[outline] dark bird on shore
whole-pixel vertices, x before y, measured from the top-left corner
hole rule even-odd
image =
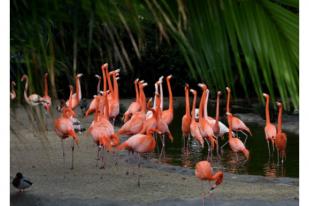
[[[23,173],[18,172],[12,182],[13,186],[18,189],[19,189],[20,193],[21,192],[25,191],[23,190],[30,187],[33,183],[25,177],[21,174]]]

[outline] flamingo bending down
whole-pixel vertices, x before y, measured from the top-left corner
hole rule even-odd
[[[204,160],[205,161],[198,161],[200,162],[196,163],[195,170],[195,176],[201,180],[201,181],[209,181],[209,184],[211,181],[215,181],[215,184],[211,186],[209,192],[213,190],[219,185],[222,183],[224,176],[223,172],[222,171],[218,171],[215,173],[214,174],[213,169],[210,163],[209,162]],[[204,206],[205,197],[206,193],[203,192],[202,194],[203,204]],[[202,192],[203,190],[203,182],[202,183]]]
[[[185,84],[185,111],[186,111],[182,118],[182,125],[181,130],[182,128],[182,135],[184,139],[184,142],[185,144],[187,139],[187,148],[189,143],[190,127],[191,120],[190,109],[189,91],[189,85],[187,84]]]
[[[54,128],[57,135],[58,135],[62,142],[63,157],[64,167],[65,165],[65,160],[64,145],[63,140],[69,137],[71,137],[73,138],[72,145],[72,158],[71,169],[75,168],[74,167],[74,140],[77,145],[78,145],[78,138],[74,130],[73,124],[71,119],[74,115],[75,117],[75,113],[72,109],[72,98],[73,88],[70,84],[70,91],[69,106],[67,107],[65,106],[62,111],[62,115],[54,121]]]
[[[51,101],[51,97],[48,94],[48,73],[45,73],[44,78],[44,96],[41,98],[45,99],[45,102],[43,102],[43,106],[46,111],[49,112],[50,112],[50,108],[52,103]]]
[[[200,127],[199,128],[199,123],[195,121],[194,115],[196,104],[196,100],[197,94],[196,90],[190,89],[190,92],[193,93],[194,96],[193,101],[191,114],[192,116],[190,126],[190,130],[191,136],[197,140],[204,149],[204,140],[201,134]]]
[[[286,153],[287,137],[286,133],[282,132],[282,109],[283,111],[282,104],[279,102],[277,102],[278,110],[279,110],[278,115],[278,119],[277,134],[275,139],[275,143],[277,151],[277,155],[278,165],[279,163],[279,159],[281,158],[282,165],[285,158],[286,160]]]
[[[142,110],[138,112],[135,112],[129,120],[118,130],[117,134],[120,135],[131,135],[136,134],[140,132],[143,126],[143,124],[146,118],[146,98],[143,89],[146,85],[147,87],[147,83],[144,83],[140,82],[139,85],[139,95],[140,104],[142,108]]]
[[[162,118],[165,123],[169,125],[172,122],[173,118],[173,96],[171,87],[170,82],[171,77],[172,79],[172,75],[170,75],[166,77],[167,87],[168,87],[169,99],[169,108],[167,110],[163,110],[162,113]],[[161,101],[163,102],[163,98]]]
[[[138,82],[139,84],[139,79],[137,78],[134,82],[135,88],[136,100],[130,104],[127,110],[124,114],[123,118],[124,122],[126,122],[130,119],[133,114],[141,110],[140,98],[138,97],[140,96],[139,93]]]
[[[270,122],[269,105],[269,95],[265,93],[263,93],[263,95],[266,99],[265,112],[266,120],[266,124],[264,129],[265,133],[265,138],[267,142],[269,155],[270,158],[270,151],[269,142],[273,143],[272,144],[273,150],[274,152],[274,143],[277,133],[275,125]]]
[[[230,147],[232,150],[236,155],[237,160],[238,162],[238,152],[242,152],[248,161],[249,157],[249,149],[248,151],[242,141],[238,138],[233,137],[232,132],[232,126],[233,122],[232,121],[233,117],[231,113],[227,112],[226,114],[228,119],[229,130],[229,134],[228,139],[229,137],[229,143]]]
[[[79,104],[82,98],[82,95],[80,81],[80,77],[81,77],[84,75],[80,73],[76,75],[75,80],[75,92],[77,92],[72,95],[72,109],[75,109]],[[69,100],[66,101],[66,106],[70,105],[69,104]]]
[[[146,153],[150,153],[154,151],[156,144],[156,142],[154,138],[153,137],[153,133],[158,130],[152,128],[147,131],[146,134],[136,134],[132,136],[116,148],[119,150],[124,150],[124,149],[128,150],[132,152],[136,152],[139,154],[138,165],[138,170],[140,170],[140,155]],[[140,171],[138,171],[138,187],[140,187]]]
[[[10,96],[11,100],[13,100],[17,97],[16,96],[15,88],[14,88],[16,85],[15,81],[12,81],[11,84],[11,89]]]
[[[89,114],[93,113],[96,109],[96,104],[97,102],[95,97],[97,96],[95,94],[94,97],[89,105],[89,106],[85,114],[85,115],[87,118]],[[97,95],[101,94],[100,93],[100,90],[101,76],[100,76],[96,74],[95,77],[98,78],[97,91]]]
[[[248,135],[244,132],[246,132],[250,134],[251,137],[252,135],[252,134],[250,130],[245,124],[244,122],[235,116],[232,115],[231,117],[232,121],[232,130],[236,132],[240,132],[244,134],[245,135],[245,139],[244,143],[246,143]],[[229,87],[226,87],[227,95],[226,112],[230,112],[230,101],[231,91]]]
[[[35,94],[35,93],[28,96],[27,94],[28,88],[28,77],[27,75],[23,75],[21,79],[21,81],[26,81],[25,85],[24,94],[25,101],[31,106],[36,106],[40,104],[47,103],[46,100],[37,94]]]

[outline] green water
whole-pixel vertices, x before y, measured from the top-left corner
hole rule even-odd
[[[278,177],[299,177],[299,139],[298,135],[292,134],[287,132],[287,158],[285,164],[278,166],[277,163],[277,155],[275,151],[269,160],[267,145],[264,135],[264,126],[259,126],[255,124],[246,123],[253,133],[252,137],[248,137],[246,145],[250,152],[250,158],[248,162],[244,162],[244,157],[239,153],[239,160],[237,163],[235,154],[230,150],[228,145],[224,148],[224,152],[219,160],[214,152],[212,161],[213,167],[237,174],[241,174],[258,175]],[[184,113],[184,105],[181,105],[175,109],[173,122],[169,126],[174,138],[174,142],[170,144],[169,140],[166,140],[167,144],[166,143],[165,156],[161,156],[161,161],[169,164],[193,168],[198,161],[207,159],[207,144],[204,149],[200,148],[196,141],[191,139],[189,149],[189,153],[185,151],[183,146],[184,144],[181,129],[181,119]],[[234,113],[241,112],[248,112],[246,108],[236,107],[232,109]],[[160,152],[158,148],[156,152],[156,157],[160,158]],[[211,111],[214,105],[209,109],[209,115],[214,116]],[[223,116],[219,119],[227,125]],[[227,135],[224,140],[224,143],[227,139]]]

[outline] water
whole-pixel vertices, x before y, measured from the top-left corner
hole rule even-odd
[[[216,168],[232,173],[239,174],[259,175],[275,177],[299,177],[299,139],[298,135],[287,133],[287,159],[283,166],[277,166],[277,157],[276,150],[273,154],[269,161],[267,145],[264,134],[264,126],[259,126],[255,124],[246,123],[253,133],[252,137],[248,136],[246,146],[250,152],[250,158],[248,162],[245,162],[242,154],[238,153],[239,161],[240,162],[236,163],[236,157],[227,144],[224,148],[224,153],[219,160],[214,152],[212,166]],[[202,150],[195,140],[191,139],[189,149],[189,153],[185,151],[183,146],[184,144],[181,129],[181,119],[184,113],[184,105],[180,104],[179,107],[175,108],[173,121],[169,127],[174,137],[174,141],[172,144],[167,138],[166,143],[165,156],[160,160],[166,163],[179,166],[193,168],[198,161],[205,160],[207,157],[207,144]],[[235,113],[240,112],[252,112],[252,110],[240,105],[239,105],[231,110]],[[214,117],[214,114],[210,111],[214,111],[213,103],[209,109],[209,115]],[[158,148],[156,152],[156,157],[160,158],[160,152]],[[219,119],[227,125],[223,116]],[[227,135],[226,135],[223,142],[227,141]],[[239,135],[243,141],[244,140],[243,136]]]

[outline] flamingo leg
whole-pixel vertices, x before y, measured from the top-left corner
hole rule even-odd
[[[100,160],[100,156],[101,146],[98,146],[97,155],[96,161],[97,159],[96,163],[96,167],[98,167],[98,161]]]
[[[208,149],[207,147],[208,150],[208,153],[207,158],[208,160],[211,150],[210,145],[207,139],[204,139],[207,141],[205,141],[207,144]]]
[[[202,191],[202,198],[203,206],[205,205],[205,194],[203,181],[201,181]]]
[[[104,161],[105,150],[103,149],[102,148],[103,152],[103,156],[101,151],[101,156],[100,154],[101,158],[102,166],[101,165],[100,169],[105,169],[105,159]]]
[[[274,140],[272,138],[271,142],[272,140],[272,150],[273,148],[272,152],[276,151],[275,150],[274,145]]]
[[[238,156],[237,152],[235,152],[236,156],[236,160],[238,163],[239,158],[238,160]]]
[[[228,144],[228,141],[227,141],[220,147],[221,151],[222,151],[224,147]]]
[[[74,139],[72,139],[72,156],[71,169],[74,169]]]
[[[217,139],[216,142],[216,149],[217,155],[219,158],[220,160],[221,157],[219,151],[219,149],[218,138],[215,139]]]
[[[279,153],[279,149],[277,147],[277,165],[279,165],[280,159]]]

